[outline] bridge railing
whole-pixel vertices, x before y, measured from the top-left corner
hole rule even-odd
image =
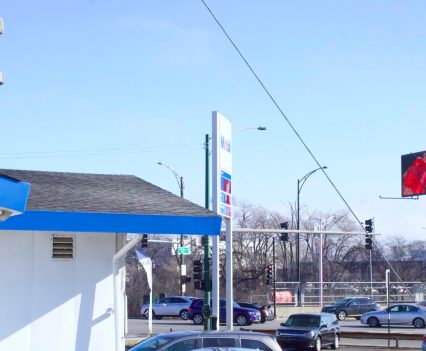
[[[385,281],[377,281],[375,282],[324,282],[322,289],[322,305],[326,305],[349,296],[357,296],[370,297],[379,304],[383,305],[387,303],[386,286]],[[321,286],[319,282],[308,282],[300,284],[300,304],[297,302],[299,285],[297,282],[276,282],[275,288],[276,294],[276,304],[311,306],[317,306],[321,305]],[[390,282],[389,297],[391,303],[404,302],[418,302],[423,300],[425,296],[426,283],[418,282]],[[274,301],[274,294],[272,288],[270,297],[272,302]]]

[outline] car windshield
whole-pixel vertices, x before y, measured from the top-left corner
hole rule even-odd
[[[160,347],[169,341],[173,339],[172,337],[165,335],[156,335],[158,336],[151,337],[129,349],[129,351],[150,351],[158,349]]]
[[[318,316],[306,315],[297,315],[295,316],[290,316],[286,322],[285,321],[285,326],[292,327],[319,327],[320,321],[320,317]]]
[[[344,298],[344,299],[336,301],[335,305],[336,304],[337,305],[342,305],[347,303],[353,299],[351,298]]]

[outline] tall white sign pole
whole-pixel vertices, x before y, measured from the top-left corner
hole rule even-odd
[[[213,153],[212,166],[212,197],[213,210],[219,214],[224,218],[226,226],[226,319],[227,329],[233,330],[233,266],[232,243],[232,154],[231,143],[232,129],[231,122],[214,110],[212,114],[212,149]],[[218,329],[219,318],[220,314],[219,299],[219,236],[213,237],[212,256],[212,315],[217,316],[217,322],[216,329]]]

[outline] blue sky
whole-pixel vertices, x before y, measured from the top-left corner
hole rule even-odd
[[[163,161],[184,177],[186,198],[204,205],[204,135],[211,132],[211,112],[216,109],[231,120],[235,129],[266,126],[268,131],[247,130],[233,133],[233,191],[236,198],[289,214],[288,202],[295,202],[297,179],[317,167],[198,0],[80,1],[17,1],[5,0],[0,8],[6,30],[0,38],[0,70],[5,74],[6,84],[0,87],[0,115],[3,122],[0,154],[1,168],[135,175],[178,194],[178,187],[171,173],[156,162]],[[377,231],[387,236],[402,234],[411,239],[426,237],[425,200],[380,200],[377,195],[400,196],[400,155],[425,150],[426,18],[426,4],[422,1],[296,1],[210,0],[208,3],[321,163],[328,166],[328,173],[361,220],[374,217]],[[327,212],[341,209],[345,206],[320,172],[307,180],[301,195],[301,203],[310,209]]]

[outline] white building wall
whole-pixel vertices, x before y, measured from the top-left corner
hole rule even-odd
[[[52,234],[71,235],[67,233],[27,232],[11,232],[1,231],[0,236],[0,324],[0,351],[48,351],[52,350],[71,351],[115,351],[115,323],[113,311],[114,305],[113,270],[112,259],[116,251],[116,236],[112,234],[74,233],[75,257],[71,260],[52,259]]]

